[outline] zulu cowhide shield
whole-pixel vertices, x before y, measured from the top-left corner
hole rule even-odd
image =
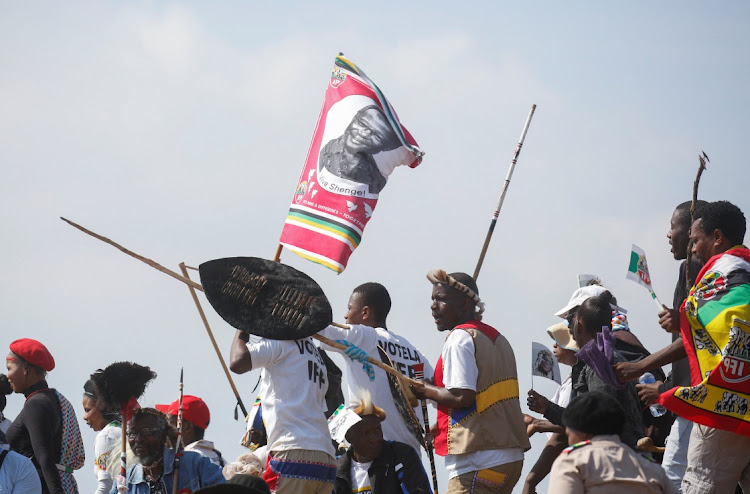
[[[426,449],[426,445],[422,427],[414,411],[407,394],[407,389],[403,380],[387,372],[389,385],[394,404],[400,416],[410,433],[418,440],[419,444]],[[392,361],[384,350],[378,345],[378,352],[383,363],[394,368]]]
[[[235,328],[254,335],[277,340],[292,340],[310,336],[324,329],[332,320],[332,309],[322,290],[314,280],[305,274],[289,266],[264,259],[251,257],[237,257],[212,260],[199,265],[199,271],[202,285],[209,303],[224,320]]]

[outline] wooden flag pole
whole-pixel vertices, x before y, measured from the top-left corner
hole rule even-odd
[[[198,290],[203,291],[203,287],[199,284],[147,258],[127,249],[111,240],[95,233],[71,221],[61,217],[62,220],[81,231],[110,245],[156,269]],[[405,380],[410,384],[421,385],[421,383],[405,376],[399,372],[385,365],[372,357],[368,357],[369,362],[385,371]],[[346,351],[347,347],[323,336],[318,334],[312,334],[313,337],[335,348]],[[331,325],[348,329],[347,325],[331,322]]]
[[[483,245],[478,262],[475,269],[473,277],[476,282],[481,268],[501,209],[513,172],[519,156],[532,118],[536,108],[536,104],[533,104],[527,118],[520,138],[515,151],[501,191],[500,197],[496,208],[493,214],[490,226]]]
[[[276,253],[273,260],[275,261],[273,262],[280,262],[280,259],[281,253],[283,249],[283,246],[280,242],[277,248]]]
[[[228,380],[232,390],[237,400],[237,403],[242,411],[245,418],[249,414],[244,405],[219,348],[196,293],[195,289],[192,285],[188,285],[188,287],[201,319],[207,332],[225,374]],[[179,266],[185,278],[190,279],[189,275],[187,271],[187,267],[183,261]]]

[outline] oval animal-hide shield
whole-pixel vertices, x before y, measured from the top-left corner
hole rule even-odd
[[[266,338],[280,340],[293,340],[307,337],[324,329],[332,320],[332,309],[320,286],[309,276],[287,265],[255,257],[235,257],[208,261],[199,266],[201,282],[208,301],[220,316],[233,327],[248,333]]]

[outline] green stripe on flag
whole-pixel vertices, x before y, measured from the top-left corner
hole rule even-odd
[[[635,252],[631,251],[631,255],[630,264],[628,270],[629,272],[636,273],[638,272],[638,262],[640,258],[640,256]]]
[[[288,217],[294,217],[308,221],[329,228],[334,229],[346,236],[354,239],[356,244],[355,249],[361,241],[361,236],[351,229],[334,222],[323,219],[319,217],[292,210],[288,212]]]
[[[728,308],[745,305],[750,298],[750,285],[744,284],[742,285],[733,287],[729,292],[724,294],[721,298],[708,301],[698,309],[697,317],[704,329],[711,321]]]

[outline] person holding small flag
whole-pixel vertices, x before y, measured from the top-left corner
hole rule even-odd
[[[679,320],[678,310],[688,295],[686,276],[687,252],[691,222],[691,201],[686,201],[676,207],[670,219],[670,227],[666,235],[675,260],[681,260],[678,278],[674,292],[672,310],[663,305],[663,310],[658,313],[660,326],[669,331],[668,321]],[[666,441],[662,465],[673,484],[679,489],[687,467],[687,455],[690,435],[693,423],[684,417],[676,416]],[[670,373],[664,382],[658,381],[652,384],[636,384],[641,399],[647,406],[657,401],[658,395],[676,386],[690,386],[690,369],[688,359],[683,358],[673,362]],[[702,266],[701,262],[693,257],[690,271],[695,278]],[[673,342],[680,338],[679,330],[670,332]],[[696,208],[704,207],[706,201],[696,200]],[[690,284],[696,283],[694,277]]]
[[[682,336],[667,347],[639,362],[617,364],[614,369],[621,382],[633,379],[657,365],[663,365],[687,356],[690,364],[692,386],[675,388],[659,395],[658,403],[694,422],[689,443],[687,468],[682,484],[683,493],[733,492],[738,482],[745,492],[750,492],[750,415],[747,410],[750,399],[750,327],[750,251],[742,244],[746,230],[745,216],[737,206],[727,201],[715,201],[696,210],[690,230],[692,253],[705,263],[687,297],[682,303],[677,318],[671,311],[663,317],[662,327],[674,331],[679,328]]]

